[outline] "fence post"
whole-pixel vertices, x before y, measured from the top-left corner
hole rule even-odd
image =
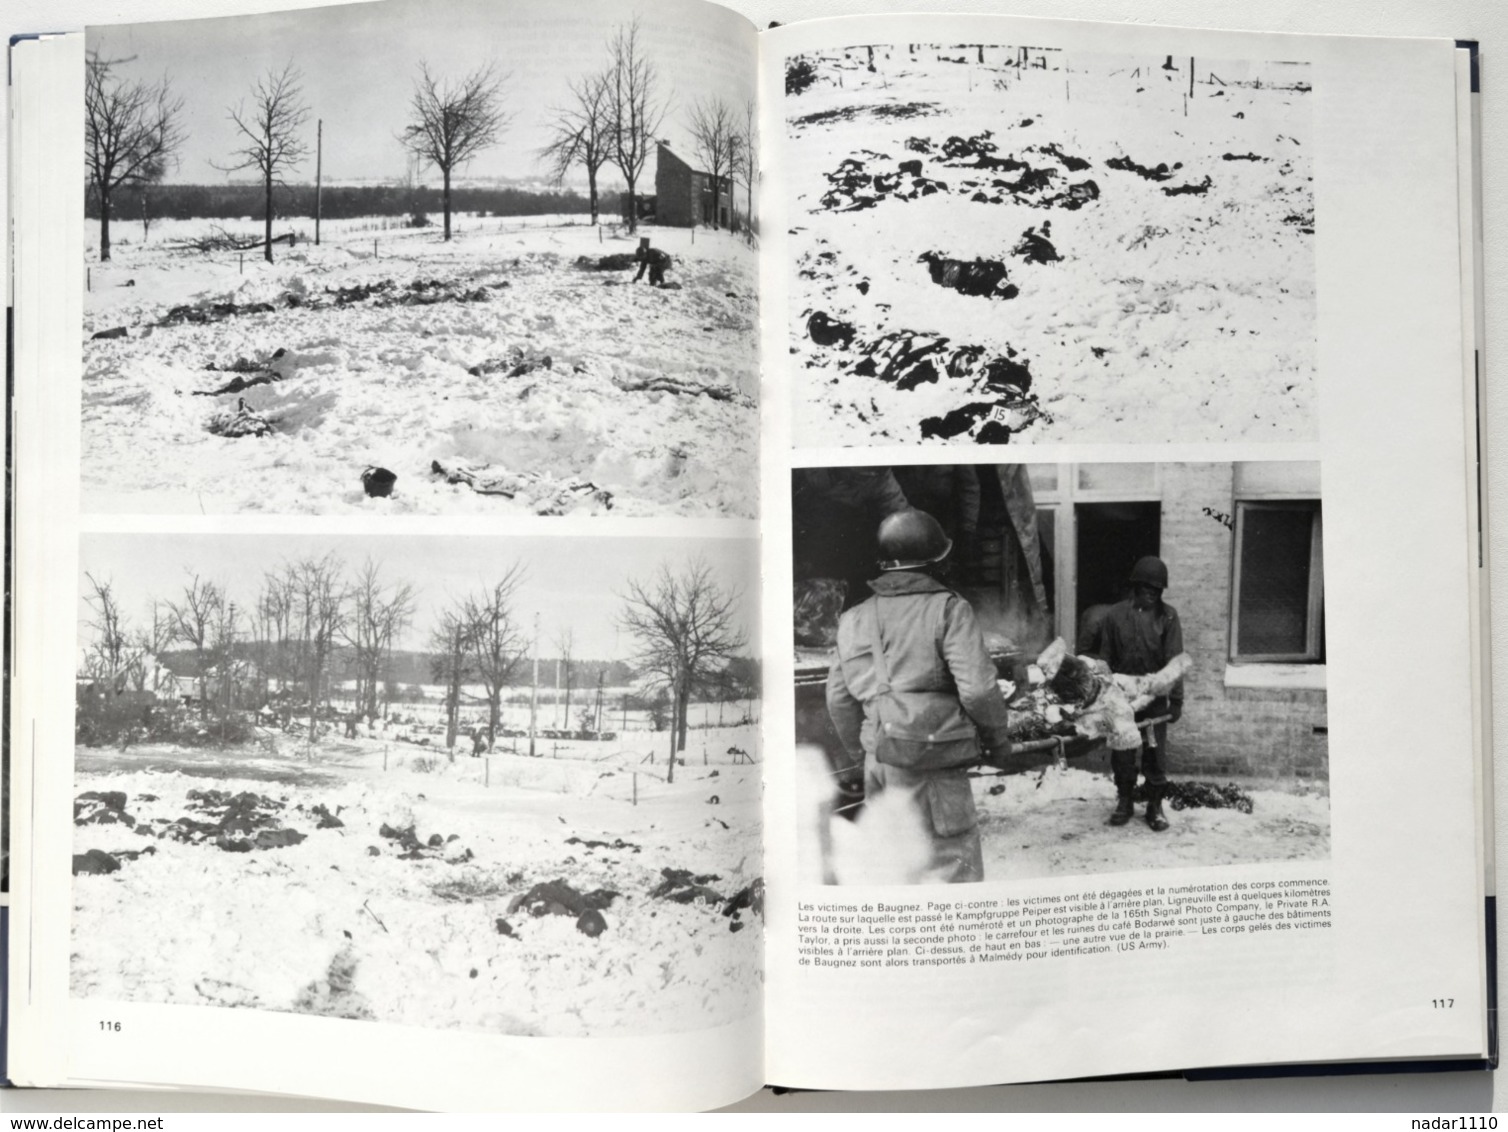
[[[86,268],[86,291],[92,292],[92,268]]]
[[[490,753],[484,756],[484,787],[490,787]]]
[[[375,237],[373,241],[374,251],[374,258],[378,257],[378,241]]]
[[[388,747],[385,743],[384,748],[384,771],[386,772],[388,768]]]
[[[633,805],[637,806],[638,791],[637,784],[637,772],[632,772],[633,798]]]
[[[244,251],[238,255],[238,262],[239,274],[244,274]]]

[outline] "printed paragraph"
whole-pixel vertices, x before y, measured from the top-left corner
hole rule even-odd
[[[1264,881],[1094,888],[1077,894],[898,902],[797,903],[798,965],[842,969],[952,966],[1166,949],[1187,937],[1220,938],[1328,929],[1332,922],[1329,882],[1321,877]]]

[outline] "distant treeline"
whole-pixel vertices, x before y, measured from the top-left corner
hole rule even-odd
[[[206,218],[228,220],[263,216],[262,187],[255,184],[215,185],[159,184],[121,187],[112,195],[112,221],[123,222],[142,219],[144,204],[148,220]],[[321,217],[333,220],[370,216],[409,216],[441,211],[441,193],[438,187],[391,185],[325,186],[321,198]],[[529,216],[560,213],[590,213],[588,198],[573,191],[543,192],[502,186],[452,188],[452,208],[458,212],[484,212],[496,216]],[[316,191],[312,185],[294,185],[279,189],[274,197],[277,217],[313,217]],[[90,192],[86,196],[86,217],[99,219],[98,198]],[[615,214],[618,193],[603,194],[603,212]]]

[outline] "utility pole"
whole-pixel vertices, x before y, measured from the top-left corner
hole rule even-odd
[[[595,732],[600,735],[602,731],[603,691],[603,686],[605,674],[605,669],[599,669],[599,673],[595,709]]]
[[[531,688],[529,736],[529,756],[535,758],[537,701],[539,678],[539,613],[535,614],[533,650],[533,674]]]
[[[316,184],[315,213],[315,243],[317,247],[320,243],[322,176],[322,119],[318,119],[317,124]]]

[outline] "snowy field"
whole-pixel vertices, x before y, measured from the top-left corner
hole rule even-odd
[[[97,263],[98,222],[88,224],[90,288],[84,305],[83,506],[98,511],[172,512],[564,514],[753,516],[756,506],[758,353],[755,254],[739,237],[722,232],[645,228],[676,259],[668,278],[681,289],[630,286],[633,270],[584,270],[576,260],[631,253],[638,239],[585,225],[584,218],[461,218],[450,245],[430,229],[396,230],[379,218],[324,223],[320,247],[313,246],[311,220],[277,220],[274,233],[299,232],[297,246],[278,245],[270,266],[258,250],[201,252],[192,246],[219,225],[209,221],[157,221],[142,244],[140,226],[118,220],[112,227],[113,262]],[[390,497],[367,497],[360,477],[372,465],[398,476]],[[236,238],[260,235],[260,220],[224,223]],[[256,435],[224,435],[249,423]]]
[[[756,749],[751,727],[709,732],[710,766],[692,752],[667,785],[663,749],[646,765],[650,739],[599,748],[595,758],[467,757],[372,740],[328,741],[308,760],[295,740],[269,736],[259,745],[220,753],[161,746],[77,750],[72,991],[77,998],[257,1008],[513,1035],[628,1036],[713,1027],[756,1012],[761,995],[762,867],[759,833],[759,769],[717,754],[730,746]]]
[[[1324,783],[1246,779],[1233,783],[1250,797],[1253,810],[1163,807],[1171,828],[1156,834],[1143,822],[1144,804],[1137,802],[1135,820],[1122,828],[1106,824],[1117,800],[1111,777],[1069,766],[973,780],[979,815],[986,881],[1296,860],[1328,860],[1330,853],[1329,789]],[[808,808],[801,835],[803,874],[820,882],[823,823],[831,821],[826,836],[840,883],[913,883],[928,859],[927,843],[914,812],[871,804],[857,822],[823,817],[813,801],[823,794],[823,756],[807,749],[806,792]]]
[[[853,48],[787,59],[787,77],[810,85],[785,97],[791,339],[796,444],[1055,442],[1311,441],[1317,439],[1312,97],[1306,65],[1068,54],[1004,47],[891,45]]]

